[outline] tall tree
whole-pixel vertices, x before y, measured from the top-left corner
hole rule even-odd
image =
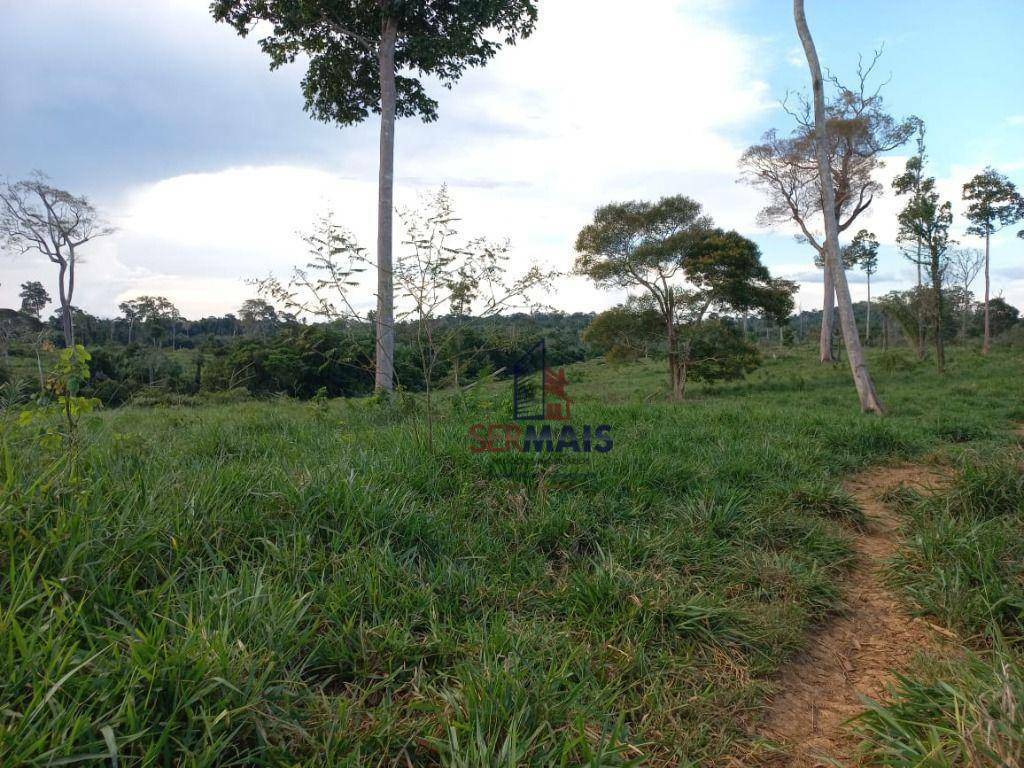
[[[115,231],[102,221],[93,205],[84,197],[77,196],[52,186],[44,174],[37,172],[30,178],[13,184],[7,182],[0,187],[0,242],[23,253],[36,249],[58,268],[58,282],[62,329],[66,347],[74,349],[74,330],[71,307],[75,287],[76,267],[80,258],[78,249],[92,240]]]
[[[929,315],[932,320],[937,368],[944,373],[945,361],[943,334],[944,307],[943,284],[948,261],[948,251],[951,243],[948,232],[952,222],[952,207],[950,201],[940,202],[940,196],[935,190],[935,178],[923,176],[923,168],[919,163],[921,156],[909,158],[907,172],[894,180],[894,187],[900,195],[909,195],[909,200],[899,215],[897,240],[906,247],[913,248],[925,252],[916,258],[918,264],[927,268],[932,299]]]
[[[963,200],[970,202],[965,215],[972,224],[967,230],[968,234],[985,237],[985,272],[983,354],[988,354],[991,340],[990,315],[990,240],[992,235],[1004,227],[1024,219],[1024,199],[1010,180],[989,166],[963,186]],[[1024,230],[1018,235],[1024,237]]]
[[[867,282],[867,309],[865,339],[865,345],[870,344],[871,332],[871,310],[872,306],[871,287],[871,276],[877,272],[879,243],[874,234],[862,228],[854,237],[850,244],[843,249],[843,257],[844,265],[858,266],[865,274]]]
[[[582,229],[577,238],[575,272],[589,277],[599,286],[639,291],[644,299],[640,309],[656,311],[662,325],[669,369],[669,384],[673,397],[678,400],[684,396],[695,330],[700,327],[709,311],[716,309],[740,312],[759,310],[776,319],[785,318],[791,310],[794,284],[773,278],[761,261],[758,246],[737,233],[717,230],[696,201],[682,195],[663,198],[655,203],[640,201],[608,204],[595,212],[593,222]],[[678,283],[684,278],[689,288]]]
[[[833,362],[832,340],[834,324],[835,288],[830,270],[825,269],[825,244],[817,222],[822,221],[822,198],[816,153],[816,129],[813,117],[813,104],[803,103],[800,109],[786,109],[798,124],[789,136],[781,136],[775,129],[767,132],[759,143],[747,149],[739,160],[745,181],[767,193],[768,203],[759,213],[759,223],[767,227],[795,223],[800,231],[799,239],[810,244],[816,252],[816,262],[823,271],[823,312],[820,339],[820,358],[822,362]],[[877,52],[869,64],[858,64],[856,84],[847,87],[834,77],[830,79],[834,92],[825,105],[826,145],[835,201],[833,210],[839,232],[845,232],[884,190],[874,177],[884,165],[881,154],[904,144],[912,134],[919,121],[914,117],[896,120],[887,112],[879,90],[868,87],[881,53]]]
[[[35,281],[29,281],[21,284],[21,292],[18,294],[21,299],[21,312],[36,318],[40,318],[42,311],[51,300],[51,298],[41,282]]]
[[[925,146],[925,130],[924,123],[920,122],[917,130],[915,154],[908,159],[903,172],[893,180],[892,185],[898,195],[909,195],[912,199],[924,193],[925,177],[924,168],[927,156]],[[923,290],[923,270],[928,261],[924,252],[924,243],[919,240],[904,243],[901,251],[905,257],[916,266],[916,287],[919,293]],[[920,312],[917,321],[917,342],[915,346],[918,357],[923,360],[925,353],[925,322],[926,306],[920,303],[916,306]],[[914,203],[907,203],[908,207]]]
[[[812,81],[815,147],[820,184],[821,202],[825,227],[825,250],[826,270],[832,273],[842,331],[854,381],[858,394],[862,411],[883,414],[884,408],[877,394],[862,350],[845,271],[840,258],[838,218],[836,214],[836,190],[829,158],[824,89],[820,64],[806,19],[803,0],[793,0],[794,19],[809,67]]]
[[[365,120],[370,111],[381,114],[377,246],[376,387],[392,390],[394,374],[394,314],[392,260],[395,118],[419,116],[427,122],[437,119],[437,102],[428,96],[419,77],[431,77],[450,88],[468,67],[484,65],[504,44],[511,44],[532,32],[537,18],[536,0],[432,0],[428,3],[405,0],[214,0],[211,7],[214,18],[230,24],[244,37],[262,20],[272,25],[272,31],[259,41],[273,68],[277,68],[304,54],[310,60],[302,85],[308,113],[320,121],[349,125]]]

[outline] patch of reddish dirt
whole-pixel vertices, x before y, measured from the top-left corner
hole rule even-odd
[[[732,763],[736,766],[765,766],[795,768],[856,765],[856,741],[844,723],[864,709],[864,698],[884,699],[887,688],[894,680],[894,672],[905,668],[915,654],[942,642],[935,626],[909,616],[904,606],[883,582],[884,562],[898,546],[898,517],[878,498],[886,491],[904,483],[924,490],[942,481],[940,474],[922,466],[879,467],[850,478],[844,487],[856,499],[870,519],[868,530],[855,538],[857,561],[845,588],[846,611],[820,631],[809,648],[782,671],[753,753]]]

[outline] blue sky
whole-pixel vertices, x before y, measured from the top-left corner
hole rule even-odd
[[[164,293],[189,316],[233,310],[251,291],[243,278],[286,271],[305,257],[297,234],[328,207],[368,246],[374,242],[376,122],[343,129],[315,123],[302,110],[299,64],[271,73],[253,38],[243,40],[209,18],[204,0],[154,0],[129,5],[111,0],[42,0],[4,7],[0,36],[0,175],[16,179],[38,167],[59,185],[91,197],[120,231],[88,251],[75,303],[100,314],[113,313],[119,300],[142,293]],[[511,238],[520,266],[534,260],[568,269],[575,235],[597,205],[613,200],[683,193],[702,201],[715,220],[758,240],[773,271],[802,281],[800,304],[809,308],[821,302],[809,252],[786,232],[766,232],[755,225],[759,194],[736,183],[738,154],[770,127],[789,127],[778,103],[787,90],[805,89],[807,78],[786,0],[734,0],[719,3],[667,0],[541,0],[538,34],[465,78],[451,93],[437,90],[442,116],[433,125],[404,120],[398,125],[398,204],[413,204],[417,194],[449,183],[468,232]],[[990,163],[1024,185],[1024,103],[1020,86],[1024,2],[1009,0],[974,2],[808,2],[809,18],[824,66],[848,78],[860,53],[885,44],[879,74],[893,77],[884,94],[895,115],[917,114],[927,121],[931,172],[954,203],[964,180]],[[891,245],[896,204],[891,195],[877,202],[866,223],[885,243],[875,293],[907,285],[911,271]],[[993,286],[1024,306],[1024,242],[1006,234],[993,244]],[[3,254],[0,259],[0,306],[14,306],[18,283],[31,278],[54,282],[47,265],[32,257]],[[601,308],[621,299],[573,278],[551,300],[568,311]],[[888,174],[903,163],[894,156]]]

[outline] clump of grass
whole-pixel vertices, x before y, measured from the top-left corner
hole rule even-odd
[[[849,493],[834,485],[823,482],[811,484],[804,484],[789,493],[786,502],[790,508],[802,514],[809,514],[836,521],[858,530],[865,530],[868,523],[867,517],[857,502]]]
[[[1024,637],[1024,518],[1021,514],[1024,497],[1024,473],[1014,457],[993,457],[985,460],[974,458],[948,487],[932,495],[908,497],[900,509],[909,516],[909,538],[894,560],[893,581],[905,590],[921,608],[967,635],[1000,633],[1012,639]]]
[[[889,703],[875,703],[857,719],[857,728],[865,740],[865,754],[872,765],[1002,768],[1024,764],[1024,659],[1021,655],[1024,636],[1024,484],[1024,470],[1017,455],[1006,456],[1005,450],[972,457],[952,483],[928,496],[902,490],[893,494],[909,521],[909,535],[893,563],[892,578],[924,612],[959,631],[973,651],[965,649],[956,659],[932,663],[913,675],[900,677]]]
[[[865,740],[864,752],[872,764],[906,768],[929,766],[956,768],[1006,768],[1024,765],[1024,660],[1007,649],[978,654],[969,653],[955,662],[945,663],[917,677],[899,677],[891,703],[873,705],[856,719],[855,728]]]
[[[989,518],[1024,514],[1024,472],[1021,468],[1019,456],[992,459],[988,461],[971,461],[965,465],[956,483],[945,498],[948,511],[955,516]]]
[[[954,443],[965,443],[988,438],[993,433],[987,426],[974,420],[966,419],[950,419],[944,418],[939,420],[936,429],[937,435],[944,440]]]

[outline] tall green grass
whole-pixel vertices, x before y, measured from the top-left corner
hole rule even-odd
[[[5,426],[13,477],[0,502],[0,765],[54,765],[116,760],[123,765],[711,765],[730,749],[764,699],[771,673],[805,644],[808,630],[840,606],[843,573],[851,560],[850,533],[863,519],[838,488],[843,475],[873,462],[919,456],[942,444],[995,445],[1021,389],[1022,363],[1009,355],[953,360],[943,381],[927,367],[881,375],[880,386],[894,412],[884,420],[859,415],[847,372],[795,356],[772,360],[747,382],[695,390],[690,403],[667,403],[661,367],[647,363],[618,369],[594,361],[569,370],[574,422],[612,425],[616,448],[606,455],[473,455],[465,433],[472,423],[508,420],[508,384],[494,384],[438,400],[443,411],[429,452],[420,401],[305,404],[284,400],[192,407],[124,408],[83,418],[77,481],[54,469],[57,456],[25,429]]]
[[[960,457],[954,482],[928,495],[902,490],[891,497],[908,519],[908,538],[893,563],[892,577],[924,614],[956,630],[968,646],[953,659],[928,663],[917,674],[901,678],[890,703],[873,705],[859,720],[859,728],[867,740],[867,754],[881,766],[971,766],[999,768],[1024,765],[1024,463],[1024,452],[1005,448],[999,451],[967,452]]]

